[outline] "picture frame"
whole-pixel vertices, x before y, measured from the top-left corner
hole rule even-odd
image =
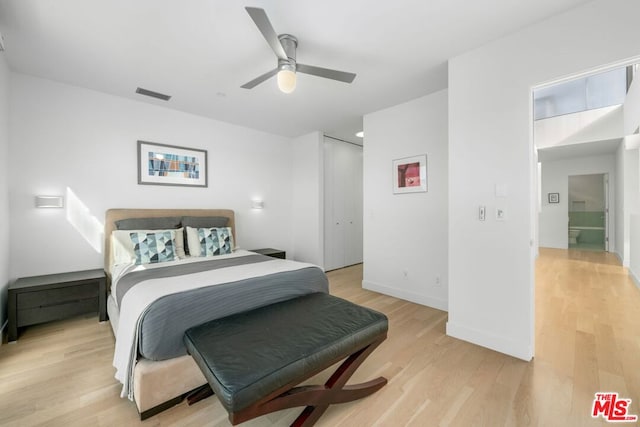
[[[207,150],[184,147],[137,140],[138,154],[138,185],[156,185],[202,187],[208,187]]]
[[[422,154],[414,156],[397,159],[392,161],[393,173],[393,194],[400,194],[422,192],[427,192],[427,154]]]
[[[552,204],[559,203],[559,193],[548,193],[548,203],[554,203]]]

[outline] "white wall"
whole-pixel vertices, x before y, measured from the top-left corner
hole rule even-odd
[[[10,274],[9,275],[10,231],[9,198],[8,168],[9,164],[9,101],[10,73],[4,53],[0,52],[0,331],[4,330],[4,327],[7,316],[6,310],[7,294],[7,290]],[[0,339],[2,335],[0,332]]]
[[[624,135],[630,135],[636,132],[636,131],[640,125],[640,73],[636,73],[627,94],[623,108],[624,120]]]
[[[323,147],[324,135],[320,132],[315,132],[293,139],[292,156],[292,201],[293,205],[292,220],[293,250],[296,260],[307,262],[322,266],[324,249],[323,242]]]
[[[616,244],[614,248],[610,247],[609,250],[617,255],[623,266],[628,267],[629,259],[629,252],[628,224],[625,220],[625,197],[627,189],[627,182],[625,179],[625,146],[624,141],[618,146],[615,155],[615,180],[616,184],[615,189],[615,238]]]
[[[293,256],[291,226],[292,196],[291,139],[93,91],[18,74],[12,74],[10,145],[11,259],[11,277],[102,267],[102,257],[66,219],[64,209],[34,209],[34,196],[38,194],[64,194],[68,186],[88,209],[87,213],[103,223],[105,209],[126,207],[165,208],[230,208],[235,210],[238,242],[242,248],[274,247],[284,249]],[[209,188],[137,185],[137,139],[208,150]],[[250,200],[257,197],[264,199],[265,210],[251,210]]]
[[[616,154],[617,167],[621,168],[618,172],[618,178],[622,184],[617,186],[617,191],[623,195],[623,200],[619,202],[617,216],[619,220],[616,229],[616,236],[618,240],[616,251],[624,266],[629,268],[633,276],[637,277],[631,266],[631,251],[632,245],[636,256],[640,259],[640,240],[635,240],[638,236],[638,229],[632,234],[631,217],[640,213],[640,158],[639,160],[640,135],[634,133],[640,124],[640,74],[637,74],[634,79],[626,97],[623,109],[626,135]],[[636,262],[635,269],[640,263]]]
[[[638,135],[634,135],[625,138],[624,142],[626,149],[624,152],[624,216],[624,251],[623,266],[630,266],[630,262],[631,256],[630,251],[632,247],[636,248],[636,253],[640,247],[640,240],[634,240],[631,231],[630,221],[632,216],[640,213],[640,158],[639,160],[640,150],[636,147],[632,148],[631,140],[638,139]]]
[[[364,274],[363,287],[411,301],[447,311],[448,262],[447,251],[447,191],[448,187],[447,172],[447,91],[445,90],[415,100],[364,116]],[[427,153],[428,192],[393,195],[392,190],[392,161],[396,159]],[[436,277],[440,283],[436,285]]]
[[[568,185],[569,191],[569,211],[580,209],[589,212],[603,212],[605,208],[605,190],[601,174],[581,174],[569,177]]]
[[[610,239],[609,243],[611,248],[615,248],[615,232],[616,204],[615,195],[616,159],[614,154],[598,156],[573,158],[542,162],[542,207],[539,218],[539,243],[541,247],[568,249],[568,218],[570,205],[569,188],[569,176],[609,173],[609,202],[610,210],[609,221]],[[559,193],[560,203],[548,203],[548,193]]]
[[[624,136],[624,120],[623,107],[619,105],[562,115],[534,121],[535,144],[538,149],[555,146],[620,138]]]
[[[630,248],[630,253],[629,272],[636,285],[640,288],[640,214],[632,214],[629,219],[630,227],[630,239],[631,243]]]
[[[640,7],[638,0],[599,0],[588,3],[454,58],[449,63],[449,299],[448,334],[527,360],[534,355],[534,225],[531,191],[533,187],[532,104],[531,90],[533,86],[640,54],[640,28],[637,24]],[[499,202],[507,208],[507,220],[502,222],[492,220],[481,222],[477,220],[478,205],[494,208]],[[508,197],[500,199],[495,196],[495,184],[508,185]]]

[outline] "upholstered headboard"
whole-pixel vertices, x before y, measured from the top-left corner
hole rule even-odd
[[[104,240],[104,269],[110,277],[110,268],[112,259],[111,242],[111,232],[116,229],[116,221],[131,218],[146,218],[169,217],[195,216],[198,217],[227,217],[228,221],[227,226],[232,228],[232,232],[234,237],[234,241],[238,241],[235,238],[235,219],[233,210],[223,209],[110,209],[106,211],[105,219]]]

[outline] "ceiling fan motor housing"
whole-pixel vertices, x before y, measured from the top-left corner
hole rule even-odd
[[[296,70],[296,50],[298,42],[296,37],[289,34],[280,34],[278,38],[288,58],[289,59],[278,59],[278,70],[287,70],[295,72]]]

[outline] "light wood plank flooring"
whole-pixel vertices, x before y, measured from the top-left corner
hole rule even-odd
[[[363,381],[382,374],[389,379],[389,384],[379,392],[363,400],[330,407],[318,424],[324,426],[576,426],[607,424],[589,417],[593,395],[596,391],[615,391],[632,400],[631,411],[640,415],[640,293],[612,254],[543,249],[537,263],[536,322],[536,358],[529,363],[445,336],[446,313],[361,289],[362,267],[356,266],[329,273],[332,293],[386,313],[390,319],[389,338],[376,350],[355,375],[353,381]],[[190,407],[184,403],[141,423],[133,404],[119,397],[120,387],[113,378],[114,371],[111,365],[114,343],[109,323],[98,323],[95,316],[25,328],[17,344],[0,345],[0,425],[25,426],[229,426],[225,412],[214,396]],[[273,414],[248,422],[247,426],[287,425],[300,412],[298,408]]]

